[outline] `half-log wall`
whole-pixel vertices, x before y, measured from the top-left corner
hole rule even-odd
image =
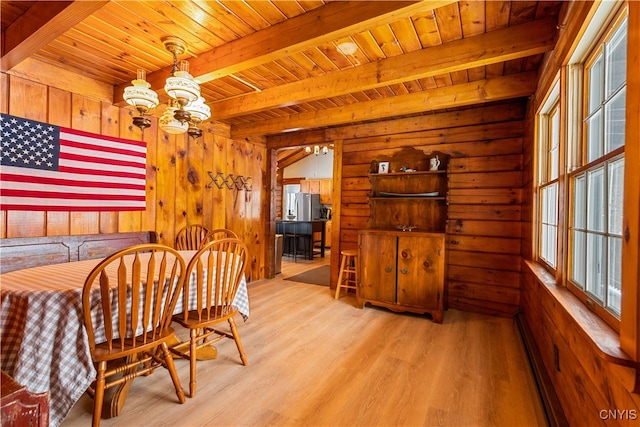
[[[152,117],[152,126],[142,132],[131,124],[132,110],[116,107],[109,103],[3,73],[0,77],[3,96],[0,112],[61,126],[99,134],[136,140],[144,139],[147,143],[147,209],[143,212],[56,212],[0,211],[0,237],[29,237],[155,230],[159,235],[161,243],[173,246],[175,233],[186,224],[201,224],[213,228],[231,228],[248,244],[251,260],[249,276],[253,279],[262,278],[265,270],[262,241],[263,219],[264,193],[263,188],[265,144],[230,139],[228,126],[208,123],[201,138],[193,140],[185,134],[176,136],[159,132],[156,119]],[[211,181],[207,171],[251,178],[248,184],[255,191],[217,186],[206,187]]]
[[[341,249],[357,246],[357,230],[368,227],[369,208],[368,197],[370,186],[367,174],[372,160],[382,156],[389,156],[400,149],[409,146],[428,152],[438,151],[451,156],[449,167],[449,197],[447,235],[447,292],[445,302],[447,307],[503,316],[511,316],[517,311],[520,300],[519,279],[521,264],[520,252],[522,187],[522,167],[524,102],[509,103],[368,125],[349,127],[331,134],[332,138],[342,140],[343,152],[342,157],[340,223]]]

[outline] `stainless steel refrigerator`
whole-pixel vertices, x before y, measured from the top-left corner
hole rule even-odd
[[[319,194],[303,193],[295,193],[296,220],[301,221],[306,221],[315,220],[320,218],[320,198]]]

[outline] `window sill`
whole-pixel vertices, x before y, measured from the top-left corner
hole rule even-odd
[[[621,350],[619,334],[583,304],[579,299],[566,289],[556,284],[555,279],[544,267],[537,263],[526,259],[525,264],[535,277],[574,321],[578,329],[592,346],[596,355],[609,363],[635,369],[637,375],[640,375],[640,362],[634,360]]]

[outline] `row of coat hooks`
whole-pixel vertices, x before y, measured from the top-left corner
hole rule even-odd
[[[253,190],[249,184],[251,177],[235,176],[233,174],[229,174],[225,177],[223,173],[219,172],[215,175],[210,171],[207,172],[211,179],[211,182],[205,188],[211,188],[214,184],[220,189],[224,188],[250,191]]]

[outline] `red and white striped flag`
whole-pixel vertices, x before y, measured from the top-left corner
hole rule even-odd
[[[145,209],[146,159],[146,142],[110,137],[61,127],[8,115],[0,114],[1,151],[0,186],[0,210],[56,211],[132,211]]]

